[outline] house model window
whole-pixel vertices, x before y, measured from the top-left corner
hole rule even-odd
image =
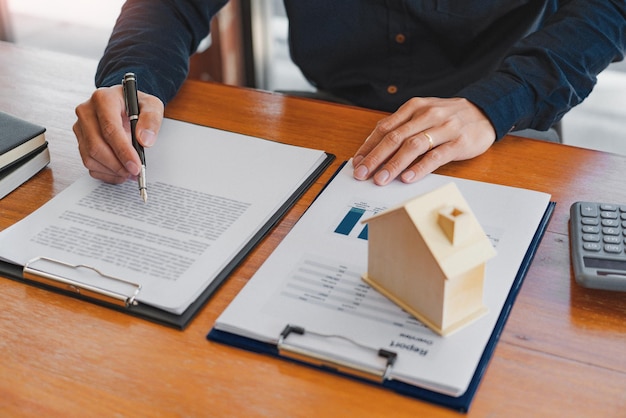
[[[463,327],[486,313],[483,301],[485,262],[495,255],[495,251],[467,203],[453,182],[363,221],[368,224],[368,271],[362,278],[371,286],[395,302],[439,334],[447,335]]]

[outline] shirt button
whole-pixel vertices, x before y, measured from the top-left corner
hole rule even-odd
[[[393,85],[389,85],[387,88],[387,92],[390,94],[396,94],[398,90],[397,86]]]
[[[395,36],[395,41],[399,44],[403,44],[405,42],[406,38],[406,36],[404,34],[400,33]]]

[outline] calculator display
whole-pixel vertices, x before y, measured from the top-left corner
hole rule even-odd
[[[626,272],[626,260],[606,259],[595,258],[589,257],[584,257],[584,261],[585,267],[591,268],[595,268],[615,270],[622,271]],[[609,272],[604,274],[610,274]],[[597,273],[601,274],[600,272]]]

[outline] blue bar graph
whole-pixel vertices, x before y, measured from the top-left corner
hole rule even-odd
[[[365,210],[360,208],[352,207],[344,217],[337,227],[334,232],[345,235],[349,235],[358,222],[365,212]]]
[[[359,233],[358,238],[361,239],[367,240],[368,238],[368,225],[365,225],[361,232]]]

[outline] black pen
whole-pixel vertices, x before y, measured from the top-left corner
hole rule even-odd
[[[136,135],[136,126],[139,114],[139,107],[137,89],[137,82],[135,74],[131,72],[129,72],[124,75],[122,82],[123,87],[126,111],[130,121],[130,127],[132,142],[132,144],[139,156],[141,163],[141,170],[138,177],[138,184],[140,195],[144,202],[147,202],[146,166],[144,149],[137,140]]]

